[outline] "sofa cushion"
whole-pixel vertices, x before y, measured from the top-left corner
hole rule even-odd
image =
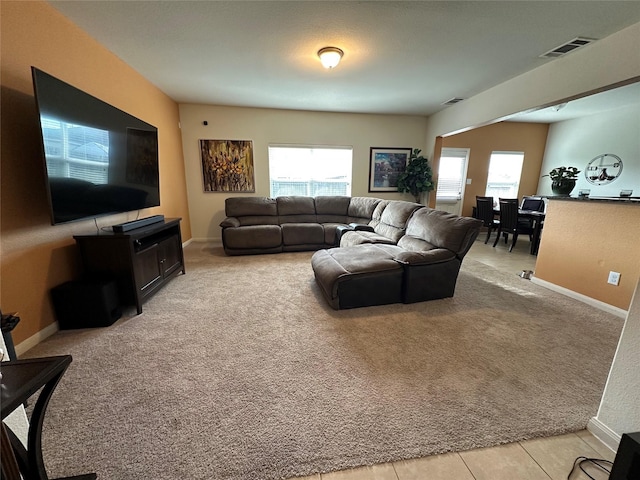
[[[282,216],[291,215],[315,215],[316,211],[313,197],[295,196],[282,196],[276,198],[278,215]]]
[[[428,208],[424,208],[415,212],[408,222],[406,230],[406,234],[414,237],[420,238],[435,246],[448,249],[460,256],[464,256],[477,236],[482,221],[468,217],[462,217],[446,212]]]
[[[336,242],[336,231],[338,227],[345,227],[345,225],[341,223],[335,223],[329,222],[327,223],[323,223],[321,224],[324,231],[324,243],[328,245],[339,245],[339,242]]]
[[[277,216],[278,213],[275,199],[264,197],[234,197],[225,199],[225,213],[227,217],[254,216]]]
[[[257,225],[253,226],[248,226],[225,228],[222,232],[224,245],[228,248],[235,249],[245,249],[266,248],[279,247],[282,243],[282,238],[281,227],[277,225]]]
[[[315,198],[315,207],[318,223],[327,223],[331,222],[338,223],[346,223],[351,198],[344,196],[319,196]]]
[[[381,200],[376,206],[372,214],[371,219],[368,225],[375,229],[376,226],[380,223],[383,211],[389,203],[389,200]]]
[[[287,223],[316,223],[317,221],[314,199],[313,197],[293,196],[284,196],[276,198],[279,218],[279,222],[281,225]]]
[[[397,243],[400,238],[404,235],[408,220],[415,211],[423,207],[422,205],[415,203],[400,201],[390,201],[381,213],[380,220],[374,227],[374,231],[378,234],[392,240],[392,243]]]
[[[395,245],[394,241],[382,235],[372,232],[357,230],[359,231],[348,231],[343,233],[340,242],[340,247],[346,247],[358,245],[373,244],[386,244]]]
[[[288,223],[282,225],[282,236],[284,245],[323,245],[325,242],[325,235],[322,225],[315,223]]]
[[[378,198],[364,197],[352,197],[349,206],[347,223],[362,223],[366,224],[370,221],[377,206],[382,200]]]
[[[240,225],[240,226],[261,225],[279,225],[278,216],[266,216],[244,216],[236,217]]]

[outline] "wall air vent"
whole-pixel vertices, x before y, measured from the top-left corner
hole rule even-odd
[[[583,37],[578,37],[547,52],[539,56],[545,58],[555,58],[563,56],[579,48],[587,45],[597,40],[595,39]]]
[[[464,100],[464,98],[455,97],[446,101],[441,104],[442,105],[448,106],[453,105],[460,102]]]

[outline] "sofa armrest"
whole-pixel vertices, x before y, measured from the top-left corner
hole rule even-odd
[[[355,229],[350,225],[354,225],[356,224],[353,224],[349,225],[340,225],[336,227],[335,234],[334,246],[340,246],[341,238],[344,233],[349,231],[353,231]]]
[[[224,228],[231,227],[239,227],[240,225],[240,221],[235,217],[227,217],[225,220],[220,223],[220,227]]]
[[[373,226],[366,224],[355,223],[351,223],[347,226],[349,226],[351,230],[360,231],[365,231],[374,232],[374,230]]]
[[[449,261],[455,258],[455,254],[447,249],[436,248],[431,250],[421,252],[413,251],[405,251],[397,254],[394,259],[395,261],[404,265],[414,266],[415,265],[426,265],[440,263]]]

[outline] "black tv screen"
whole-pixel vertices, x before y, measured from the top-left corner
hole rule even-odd
[[[52,224],[57,224],[116,213],[127,212],[160,205],[158,155],[158,135],[157,128],[32,66],[34,90],[40,121],[42,144],[52,219]]]

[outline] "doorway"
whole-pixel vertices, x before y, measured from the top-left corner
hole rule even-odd
[[[469,154],[469,149],[453,148],[442,148],[438,171],[438,179],[436,193],[436,209],[441,210],[460,215],[462,210],[462,200],[464,196],[465,181],[467,170]]]

